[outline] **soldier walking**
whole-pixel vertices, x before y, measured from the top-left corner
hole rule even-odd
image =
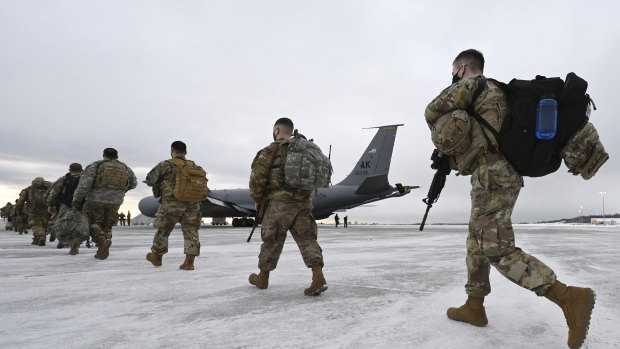
[[[118,214],[119,219],[120,223],[121,226],[125,226],[125,214],[122,212],[119,213],[121,214]]]
[[[450,166],[463,175],[471,175],[471,200],[472,206],[467,243],[467,262],[468,280],[464,287],[469,298],[460,308],[449,308],[446,315],[451,319],[464,322],[477,326],[486,326],[488,322],[484,306],[484,297],[492,291],[489,280],[490,266],[494,266],[501,274],[516,284],[550,300],[561,307],[569,327],[568,344],[569,348],[579,348],[585,340],[594,303],[594,293],[590,288],[568,287],[557,280],[553,270],[536,258],[516,246],[514,233],[510,218],[523,182],[522,178],[501,153],[490,151],[487,141],[492,142],[498,150],[498,143],[491,133],[484,135],[480,124],[471,117],[471,144],[461,151],[450,155]],[[473,100],[474,92],[483,81],[484,56],[477,50],[465,50],[458,55],[452,65],[452,85],[445,89],[425,109],[425,118],[435,137],[439,129],[435,122],[443,116],[453,115],[454,111],[467,109],[469,105],[497,130],[509,112],[507,96],[501,88],[492,81],[486,80],[483,91],[477,99]]]
[[[252,273],[249,277],[249,282],[262,290],[267,288],[269,275],[276,267],[286,239],[287,231],[290,231],[298,246],[306,266],[312,269],[313,274],[311,286],[304,290],[304,294],[310,296],[316,296],[328,289],[327,284],[322,272],[323,264],[322,250],[317,241],[317,226],[311,212],[313,208],[311,198],[312,190],[300,190],[285,184],[283,169],[288,150],[288,142],[291,138],[294,130],[293,122],[287,118],[278,119],[273,128],[273,143],[258,152],[252,163],[250,182],[250,194],[255,203],[256,210],[260,212],[264,209],[264,217],[262,221],[261,232],[262,243],[258,261],[259,274]]]
[[[184,252],[186,256],[184,261],[179,268],[185,270],[194,270],[194,263],[195,257],[200,255],[199,231],[201,223],[200,202],[206,199],[208,191],[206,173],[202,168],[186,158],[187,153],[186,144],[180,141],[176,141],[171,144],[170,154],[172,159],[159,162],[147,175],[145,183],[152,188],[154,196],[162,199],[154,220],[154,227],[158,229],[154,236],[151,251],[145,257],[155,266],[162,266],[162,256],[168,252],[168,238],[176,223],[180,222],[184,240]]]
[[[16,206],[18,216],[28,215],[28,225],[33,229],[33,238],[32,245],[45,246],[49,214],[47,211],[47,206],[45,200],[46,191],[51,187],[51,183],[49,181],[45,181],[43,177],[37,177],[32,181],[32,185],[26,188],[21,191]]]
[[[131,224],[131,214],[129,210],[128,209],[127,217],[126,215],[127,222],[127,226],[130,226]]]
[[[47,195],[46,201],[49,213],[54,215],[50,222],[53,225],[58,218],[66,213],[71,207],[74,193],[79,183],[83,169],[81,164],[77,163],[72,163],[69,167],[69,172],[55,181]],[[71,255],[75,255],[79,253],[79,249],[80,243],[73,243],[69,245]],[[59,240],[58,245],[62,247],[62,242]]]
[[[81,176],[78,186],[73,195],[72,206],[80,208],[83,200],[85,201],[82,211],[88,216],[91,239],[97,243],[98,250],[94,257],[104,261],[109,255],[109,249],[112,243],[112,226],[116,223],[118,218],[117,213],[124,200],[125,193],[137,186],[137,180],[133,171],[125,164],[118,160],[118,152],[113,148],[105,148],[103,154],[103,159],[88,165]]]

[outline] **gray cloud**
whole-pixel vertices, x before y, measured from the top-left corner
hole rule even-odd
[[[590,82],[589,90],[599,109],[592,116],[611,158],[595,178],[587,182],[562,172],[538,179],[527,179],[513,217],[515,222],[575,216],[581,204],[586,215],[602,212],[601,190],[607,191],[606,212],[619,212],[620,189],[614,176],[620,169],[615,157],[620,141],[615,135],[613,107],[616,89],[611,75],[620,58],[620,32],[611,3],[550,2],[525,4],[483,1],[467,8],[455,1],[429,3],[356,1],[215,1],[203,2],[125,1],[121,2],[73,1],[10,1],[0,4],[0,40],[5,46],[0,57],[0,112],[4,121],[0,161],[0,200],[10,200],[38,174],[54,179],[64,174],[69,163],[76,161],[85,165],[100,158],[103,147],[117,147],[121,159],[134,168],[141,181],[150,168],[169,155],[169,144],[178,138],[188,143],[189,157],[202,164],[209,173],[211,188],[246,188],[250,162],[257,150],[269,142],[272,122],[282,116],[292,117],[297,127],[324,148],[333,147],[334,183],[345,177],[375,132],[361,128],[396,123],[407,124],[398,131],[390,175],[391,181],[424,186],[407,197],[380,202],[376,206],[355,209],[348,213],[352,220],[420,222],[424,207],[421,203],[433,175],[428,159],[432,149],[429,130],[423,120],[423,107],[449,83],[451,59],[463,49],[473,47],[483,50],[487,59],[485,74],[505,82],[514,77],[528,79],[540,74],[560,77],[573,70]],[[433,207],[429,221],[467,222],[469,211],[469,179],[451,176],[438,204]],[[128,208],[151,191],[142,184],[127,197]]]

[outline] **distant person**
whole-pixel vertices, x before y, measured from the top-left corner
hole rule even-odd
[[[127,217],[126,215],[127,222],[127,226],[130,226],[131,224],[131,214],[129,210],[128,209]]]
[[[19,199],[15,200],[16,204],[12,205],[12,206],[9,212],[9,220],[12,224],[13,230],[19,234],[28,234],[27,217],[24,213],[18,212],[17,207],[17,203]],[[34,245],[34,239],[33,242]]]
[[[585,340],[594,303],[594,293],[590,288],[568,287],[557,280],[553,270],[536,258],[516,247],[513,229],[510,218],[523,182],[522,178],[501,153],[489,151],[486,136],[498,148],[498,143],[490,132],[483,136],[480,124],[476,120],[469,118],[471,125],[471,145],[458,154],[450,157],[451,167],[462,175],[471,175],[471,197],[472,207],[470,220],[466,262],[469,277],[465,287],[468,298],[462,307],[448,309],[447,316],[451,319],[468,323],[477,326],[486,326],[488,321],[483,303],[484,297],[491,292],[489,274],[491,265],[504,276],[516,284],[547,298],[561,307],[569,327],[568,347],[579,348]],[[493,81],[488,80],[480,97],[473,101],[473,94],[483,79],[484,56],[477,50],[465,50],[456,57],[452,65],[452,85],[445,89],[426,108],[425,117],[432,132],[436,132],[433,122],[446,114],[465,109],[470,105],[497,130],[510,111],[507,97],[503,90]]]
[[[121,211],[118,215],[120,223],[121,226],[125,226],[125,214],[122,212]]]
[[[11,210],[13,206],[14,205],[10,202],[6,202],[8,203],[1,209],[3,219],[6,219],[7,222],[5,226],[5,230],[12,230],[13,228],[13,224],[11,214]]]
[[[83,169],[81,164],[77,163],[72,163],[69,167],[69,172],[55,181],[51,187],[47,194],[46,201],[49,213],[53,215],[49,225],[55,224],[56,220],[67,212],[71,207],[74,193],[79,183]],[[75,255],[79,253],[79,249],[80,243],[70,244],[70,254]],[[60,249],[64,245],[59,240],[58,244]]]
[[[250,283],[261,289],[266,289],[268,285],[269,274],[276,268],[288,230],[297,243],[305,264],[308,268],[312,268],[313,275],[310,287],[304,290],[304,294],[310,296],[318,295],[328,289],[322,272],[323,264],[323,258],[322,251],[317,241],[317,226],[312,214],[312,190],[301,190],[285,185],[283,177],[283,162],[288,152],[288,142],[291,138],[294,130],[293,122],[287,118],[278,119],[273,128],[273,143],[258,152],[251,165],[250,188],[250,194],[255,203],[256,211],[265,210],[261,228],[262,243],[258,261],[259,274],[252,273],[249,278]]]
[[[184,239],[184,252],[186,256],[184,261],[179,268],[185,270],[194,270],[195,257],[200,255],[199,231],[201,224],[200,202],[205,199],[208,192],[206,173],[202,168],[186,158],[187,153],[186,144],[180,141],[176,141],[171,144],[170,154],[172,159],[160,161],[147,175],[145,183],[152,188],[154,196],[161,198],[160,205],[155,217],[153,225],[157,230],[154,236],[151,251],[145,257],[155,266],[162,266],[162,256],[168,252],[168,242],[169,236],[176,224],[180,221]],[[190,181],[188,176],[190,173],[199,174],[199,178]],[[185,185],[186,181],[198,186],[194,188]]]
[[[348,227],[348,218],[346,215],[343,219],[343,227],[346,228]]]
[[[337,228],[339,224],[339,217],[337,213],[334,218],[335,220],[335,227]]]
[[[112,227],[118,219],[117,213],[124,200],[125,193],[137,186],[137,180],[133,171],[125,164],[118,160],[118,151],[113,148],[106,148],[103,152],[103,159],[94,162],[86,167],[73,196],[72,205],[78,208],[82,206],[82,201],[85,200],[82,211],[88,216],[90,227],[90,236],[97,244],[98,250],[94,257],[101,260],[107,259],[109,255],[109,249],[112,243]]]
[[[31,186],[26,188],[21,191],[17,204],[17,209],[18,215],[22,215],[25,213],[28,217],[28,225],[33,229],[33,238],[32,245],[45,246],[47,229],[49,217],[45,200],[46,191],[51,187],[50,181],[45,181],[43,177],[36,177],[32,182]]]
[[[6,220],[8,217],[9,212],[12,205],[12,203],[11,202],[7,202],[7,204],[3,207],[0,210],[0,215],[2,219],[3,217],[3,221],[7,221]]]

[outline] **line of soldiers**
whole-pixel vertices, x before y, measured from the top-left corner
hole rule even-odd
[[[137,180],[132,170],[125,164],[118,160],[118,152],[113,148],[106,148],[103,152],[103,159],[92,163],[83,170],[81,164],[75,162],[69,166],[69,172],[52,183],[41,177],[36,177],[29,186],[21,191],[15,205],[9,209],[14,215],[9,214],[13,229],[21,233],[29,226],[33,232],[32,245],[45,246],[47,235],[50,234],[50,241],[54,241],[56,237],[53,231],[53,226],[60,217],[73,207],[83,212],[88,218],[89,225],[88,229],[92,241],[96,242],[98,249],[95,258],[103,260],[108,257],[111,244],[112,232],[112,225],[116,224],[118,210],[124,199],[125,193],[137,186]],[[79,254],[80,242],[69,244],[71,255]],[[58,248],[63,247],[61,241]],[[22,223],[27,221],[27,225]]]

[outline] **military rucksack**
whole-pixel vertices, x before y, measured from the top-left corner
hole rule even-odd
[[[88,216],[75,208],[67,209],[60,217],[59,216],[53,226],[53,231],[60,242],[67,244],[79,243],[89,239],[89,225]]]
[[[93,188],[98,189],[103,188],[113,190],[121,190],[126,191],[129,187],[129,173],[126,165],[118,160],[103,160],[98,166],[96,176],[93,182]]]
[[[473,104],[466,111],[483,126],[483,134],[486,138],[491,152],[497,152],[484,129],[491,132],[500,145],[499,150],[516,170],[522,176],[538,177],[553,173],[561,166],[562,158],[572,174],[581,174],[586,179],[590,179],[609,157],[605,152],[593,125],[589,123],[590,106],[596,108],[590,97],[586,92],[587,82],[573,73],[569,73],[564,81],[560,78],[547,78],[539,75],[533,80],[511,80],[508,85],[494,80],[508,95],[511,113],[504,119],[499,133],[487,121],[474,111]],[[548,140],[538,139],[535,134],[537,108],[540,100],[549,97],[556,99],[558,104],[557,129],[555,137]],[[474,95],[474,102],[486,85],[486,81],[483,79]]]
[[[307,140],[303,135],[298,134],[296,129],[295,134],[288,142],[288,149],[284,166],[284,180],[286,184],[294,188],[305,190],[312,190],[316,188],[324,188],[329,186],[332,173],[333,172],[330,159],[322,153],[321,149],[311,140]]]
[[[50,187],[52,183],[45,181],[38,185],[32,185],[28,191],[28,206],[30,210],[37,210],[46,209],[47,205],[45,200],[47,191]]]
[[[201,202],[207,198],[209,191],[207,184],[206,172],[192,161],[174,158],[168,161],[174,164],[177,169],[175,184],[173,191],[173,195],[177,200],[191,202]]]

